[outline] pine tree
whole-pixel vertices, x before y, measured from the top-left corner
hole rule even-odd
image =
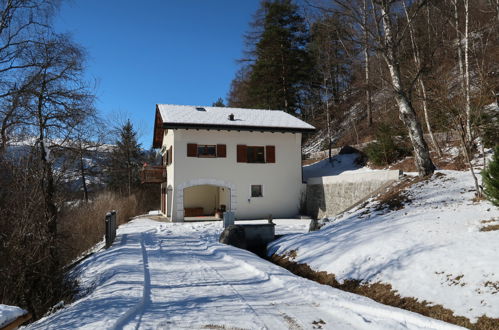
[[[482,171],[482,176],[485,196],[491,201],[494,205],[499,207],[499,145],[496,145],[494,152],[493,158],[487,167],[487,168]]]
[[[281,109],[294,114],[300,107],[300,88],[308,78],[310,66],[310,59],[306,48],[308,40],[308,32],[304,23],[304,19],[298,13],[298,7],[290,0],[263,0],[253,25],[255,31],[247,36],[246,40],[250,47],[249,53],[252,59],[247,77],[247,81],[243,84],[247,90],[239,93],[247,93],[246,103],[242,106],[255,108],[272,109]],[[233,103],[230,98],[229,103]]]
[[[214,101],[212,104],[213,107],[225,107],[224,101],[220,96],[215,103]]]
[[[108,179],[109,188],[122,194],[130,195],[134,189],[138,187],[140,183],[138,172],[144,159],[141,147],[137,140],[137,135],[130,120],[126,120],[128,121],[117,130],[119,137],[115,143],[115,147],[111,153],[110,158],[110,165]]]

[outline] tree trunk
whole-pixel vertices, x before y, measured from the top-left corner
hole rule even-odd
[[[40,149],[40,162],[42,173],[40,180],[41,189],[43,193],[45,210],[44,211],[47,222],[47,231],[49,235],[49,248],[51,259],[51,264],[54,268],[54,272],[58,267],[59,261],[56,243],[57,233],[57,208],[54,201],[56,188],[55,187],[53,175],[52,165],[49,159],[48,146],[45,141],[45,116],[43,115],[44,99],[44,95],[46,87],[45,78],[42,82],[40,91],[37,102],[37,115],[39,134],[38,136]]]
[[[82,182],[83,194],[84,201],[88,203],[88,189],[86,183],[86,179],[85,168],[83,158],[82,147],[80,144],[80,151],[79,155],[80,163],[80,170]]]
[[[419,72],[422,68],[421,67],[421,62],[419,50],[418,46],[415,40],[413,27],[408,14],[407,8],[404,1],[402,2],[407,21],[411,42],[413,50],[413,57],[418,73],[418,80],[421,90],[423,98],[422,99],[423,110],[425,122],[427,129],[435,149],[439,157],[441,157],[442,153],[440,148],[435,138],[430,124],[428,112],[426,87],[423,78],[419,76]],[[429,25],[429,18],[428,23]]]
[[[416,114],[408,97],[403,90],[401,80],[401,75],[398,58],[396,56],[396,46],[393,39],[392,28],[392,23],[389,15],[390,11],[390,3],[387,1],[382,1],[381,10],[383,25],[385,36],[385,43],[383,53],[384,57],[389,69],[396,100],[399,110],[399,114],[400,118],[408,130],[409,136],[414,149],[415,162],[420,176],[426,176],[434,173],[435,167],[431,159],[427,144],[426,144],[421,127],[417,119]]]
[[[331,133],[330,122],[329,103],[329,98],[328,91],[327,78],[324,78],[325,98],[326,113],[327,131],[328,144],[329,154],[329,162],[332,162],[332,154],[331,150],[332,148]]]
[[[466,107],[466,136],[467,140],[471,143],[473,139],[471,129],[471,113],[470,90],[470,83],[469,60],[469,0],[464,0],[465,8],[465,35],[464,52],[465,64],[465,85]]]
[[[372,113],[372,108],[370,84],[370,73],[369,68],[370,64],[369,55],[369,42],[367,26],[367,16],[368,18],[367,9],[367,0],[363,0],[363,12],[364,46],[365,71],[366,93],[366,101],[367,117],[368,127],[372,126],[373,122]]]

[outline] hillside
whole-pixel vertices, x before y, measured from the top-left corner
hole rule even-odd
[[[320,231],[284,237],[270,244],[268,253],[283,264],[291,265],[296,269],[301,268],[322,276],[329,275],[328,283],[338,287],[354,285],[353,292],[366,291],[367,295],[376,299],[372,291],[378,289],[391,292],[390,296],[413,297],[424,305],[440,305],[474,322],[483,315],[499,320],[499,260],[497,256],[499,249],[499,209],[486,201],[475,201],[472,178],[468,172],[439,170],[429,179],[423,180],[409,176],[381,196],[371,199],[362,206],[333,218]],[[463,319],[457,322],[463,325],[470,325]],[[377,296],[378,300],[389,299]]]

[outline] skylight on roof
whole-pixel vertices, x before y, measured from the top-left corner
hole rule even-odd
[[[207,110],[203,107],[196,107],[196,110],[199,111],[205,111]]]

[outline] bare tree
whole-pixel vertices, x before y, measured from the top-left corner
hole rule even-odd
[[[428,106],[427,97],[427,91],[423,76],[418,73],[417,78],[420,88],[422,95],[422,104],[425,123],[432,142],[434,146],[435,150],[439,156],[442,156],[442,152],[433,133],[433,131],[430,123]],[[405,1],[401,1],[403,6],[409,32],[410,38],[413,54],[413,58],[416,69],[417,72],[421,72],[423,68],[422,66],[422,62],[418,43],[417,43],[413,25],[413,20],[411,20]],[[429,7],[427,7],[427,23],[430,27]]]
[[[39,42],[38,37],[40,33],[45,33],[50,29],[49,22],[53,12],[57,6],[58,0],[0,0],[0,7],[0,129],[0,156],[4,152],[11,134],[23,120],[24,113],[20,111],[21,95],[29,83],[20,84],[19,82],[25,80],[25,76],[30,69],[40,65],[38,58],[31,58],[32,61],[27,61],[26,53],[32,47]]]
[[[57,208],[55,200],[57,189],[54,180],[53,164],[54,158],[51,154],[57,147],[65,144],[70,138],[76,127],[82,124],[89,114],[93,112],[93,97],[83,82],[83,66],[84,52],[67,37],[62,35],[50,35],[33,46],[27,56],[28,61],[32,61],[36,58],[40,65],[32,69],[27,79],[31,82],[26,94],[30,99],[23,110],[29,115],[29,120],[23,124],[30,126],[32,132],[37,138],[36,146],[41,173],[39,182],[44,199],[44,213],[47,220],[47,230],[55,239],[57,235]],[[57,260],[54,242],[52,249],[52,259]]]
[[[408,131],[414,152],[416,166],[421,176],[430,175],[436,169],[431,159],[428,147],[424,138],[422,129],[411,101],[411,93],[414,87],[414,77],[407,82],[403,78],[400,64],[402,59],[399,50],[402,41],[408,38],[406,26],[395,24],[394,20],[401,16],[400,7],[396,8],[396,3],[401,1],[383,0],[372,0],[370,6],[370,20],[365,18],[364,4],[357,1],[333,0],[337,7],[336,11],[338,15],[344,16],[353,23],[369,34],[373,50],[382,56],[388,69],[394,97],[398,106],[399,116]],[[425,5],[426,1],[422,0],[411,3],[413,9],[409,20],[409,24]],[[359,36],[352,35],[361,46],[365,39],[364,33]],[[365,22],[371,22],[370,26],[365,26]]]

